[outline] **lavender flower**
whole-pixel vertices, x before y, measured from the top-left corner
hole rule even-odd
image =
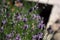
[[[33,38],[32,38],[32,40],[37,40]]]
[[[39,29],[44,29],[44,27],[45,25],[41,23],[39,23],[38,26]]]
[[[0,32],[3,32],[4,28],[3,30],[3,27],[0,27]]]
[[[9,40],[14,37],[14,32],[13,30],[10,34],[6,34],[6,40]]]
[[[39,39],[42,38],[43,38],[43,33],[39,33],[38,35]]]
[[[25,31],[28,27],[28,25],[26,23],[23,28]]]
[[[37,19],[41,19],[40,15],[36,15],[36,17]]]
[[[7,34],[6,36],[6,40],[8,40],[12,38],[11,32],[10,34]]]
[[[27,22],[27,18],[23,18],[23,22]]]
[[[17,13],[15,16],[15,19],[19,21],[20,20],[22,19],[20,14]]]
[[[33,35],[32,40],[38,40],[38,35]]]
[[[36,39],[37,35],[33,35],[33,38]]]
[[[38,26],[39,30],[41,27],[41,23],[39,23]]]
[[[17,34],[15,40],[21,40],[21,38],[19,34]]]
[[[18,15],[17,18],[17,20],[20,20],[20,15]]]
[[[2,23],[3,25],[6,24],[6,19],[2,20]]]
[[[32,40],[39,40],[43,38],[43,33],[38,33],[37,35],[33,35],[32,38]]]
[[[44,22],[42,19],[40,23],[43,24]]]

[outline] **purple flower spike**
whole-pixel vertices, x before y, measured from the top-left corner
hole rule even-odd
[[[33,35],[32,38],[32,40],[37,40],[38,39],[38,35]]]
[[[20,20],[22,19],[20,14],[16,14],[15,19],[19,21]]]
[[[6,34],[6,40],[8,40],[14,37],[14,33],[12,31],[10,34]]]
[[[17,16],[17,20],[20,20],[20,16],[21,15]]]
[[[41,27],[41,23],[39,23],[38,26],[39,30]]]
[[[42,19],[41,21],[42,25],[44,22]]]
[[[32,40],[37,40],[33,38]]]
[[[12,38],[11,32],[10,34],[7,34],[6,37],[7,40]]]
[[[18,35],[17,33],[16,38],[15,40],[21,40],[19,33]]]
[[[27,26],[29,25],[25,24],[23,29],[27,30],[26,29],[29,27]]]
[[[38,35],[33,35],[34,40],[37,36]]]
[[[3,30],[3,27],[0,27],[0,32],[3,32],[4,28]]]
[[[41,19],[41,18],[38,14],[36,17],[37,19]]]
[[[39,23],[38,26],[39,29],[44,29],[44,26],[46,25]]]
[[[2,20],[2,24],[6,24],[6,20],[4,20],[6,19]]]
[[[46,24],[41,24],[41,29],[44,29],[45,25]]]
[[[27,18],[23,18],[23,22],[27,22]]]
[[[43,37],[43,33],[39,33],[38,35],[40,40],[41,37],[42,39]]]

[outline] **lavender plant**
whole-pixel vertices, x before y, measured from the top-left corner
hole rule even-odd
[[[29,2],[25,2],[25,1],[22,3],[18,1],[15,1],[15,3],[13,6],[10,1],[7,1],[7,2],[3,4],[1,2],[0,7],[0,40],[42,40],[43,38],[44,33],[43,35],[44,30],[45,26],[45,25],[43,20],[45,19],[38,14],[39,12],[38,11],[40,10],[36,9],[36,11],[33,6],[37,3],[30,2],[29,4]],[[32,10],[31,8],[32,6]],[[34,9],[34,10],[33,11],[33,9]]]

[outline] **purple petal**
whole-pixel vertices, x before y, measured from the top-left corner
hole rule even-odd
[[[43,19],[42,21],[41,19],[41,23],[44,23]]]
[[[45,25],[40,23],[39,22],[38,27],[39,29],[43,29]]]
[[[15,19],[19,21],[19,20],[23,19],[21,17],[21,15],[17,15],[16,17],[15,15]]]
[[[0,27],[0,32],[3,32],[4,28],[3,30],[3,27]]]
[[[26,29],[29,27],[27,26],[29,25],[25,24],[23,29],[27,30]]]
[[[45,25],[43,24],[41,24],[41,29],[43,29]]]
[[[27,18],[23,18],[23,22],[27,22]]]
[[[43,37],[43,33],[39,33],[39,35],[38,33],[39,39]]]
[[[37,14],[36,18],[40,19],[42,18],[38,15]]]
[[[38,35],[33,35],[34,40],[37,36]]]
[[[6,37],[6,39],[9,39],[13,36],[11,34],[7,34]]]
[[[21,34],[17,34],[16,37],[16,39],[14,40],[21,40],[20,35]]]
[[[1,21],[3,22],[1,23],[6,24],[6,20],[5,19]]]
[[[39,30],[41,28],[41,24],[39,22],[38,26]]]

